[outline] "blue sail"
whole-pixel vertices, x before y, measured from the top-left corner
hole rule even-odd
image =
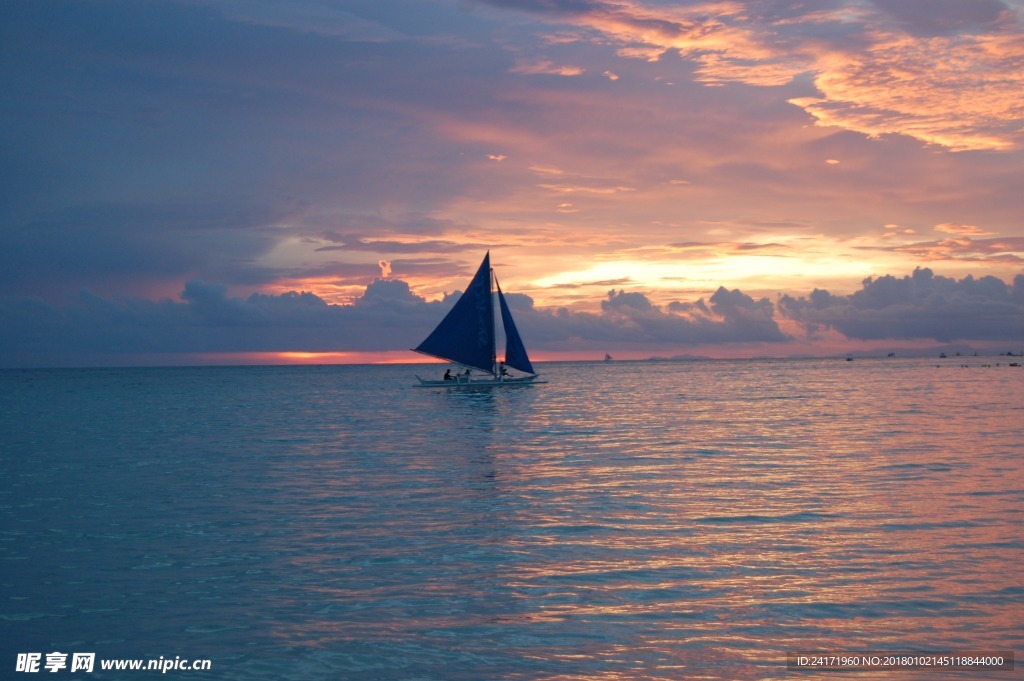
[[[504,363],[508,366],[530,374],[535,374],[523,343],[515,325],[509,309],[499,284],[497,289],[503,326],[506,339],[506,346]]]
[[[454,306],[430,335],[417,347],[415,351],[488,372],[493,372],[496,353],[492,293],[491,293],[489,256],[488,252],[475,276]]]

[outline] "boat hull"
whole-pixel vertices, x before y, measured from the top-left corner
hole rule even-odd
[[[416,378],[419,382],[415,387],[453,389],[469,390],[498,388],[520,387],[547,383],[539,379],[537,375],[521,377],[486,378],[460,377],[450,380],[430,380],[421,378],[417,374]]]

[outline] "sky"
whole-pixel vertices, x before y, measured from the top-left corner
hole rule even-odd
[[[534,359],[792,356],[963,346],[992,352],[1024,352],[1024,0],[777,0],[704,2],[647,0],[50,0],[0,5],[0,366],[406,361],[464,288],[487,250]]]

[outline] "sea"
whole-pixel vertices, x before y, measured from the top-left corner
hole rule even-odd
[[[983,666],[1024,650],[1024,370],[1007,357],[540,363],[543,385],[476,391],[416,388],[415,374],[439,378],[445,365],[199,367],[0,370],[0,678],[238,680],[745,679],[1010,679],[1022,673]],[[156,660],[160,671],[110,667]]]

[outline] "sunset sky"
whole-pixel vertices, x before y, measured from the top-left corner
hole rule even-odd
[[[961,343],[983,350],[1024,352],[1024,2],[1005,0],[664,1],[660,0],[96,0],[0,4],[0,193],[0,366],[261,361],[417,361],[412,348],[432,329],[488,251],[532,354],[541,359],[702,355],[726,357],[816,355]]]

